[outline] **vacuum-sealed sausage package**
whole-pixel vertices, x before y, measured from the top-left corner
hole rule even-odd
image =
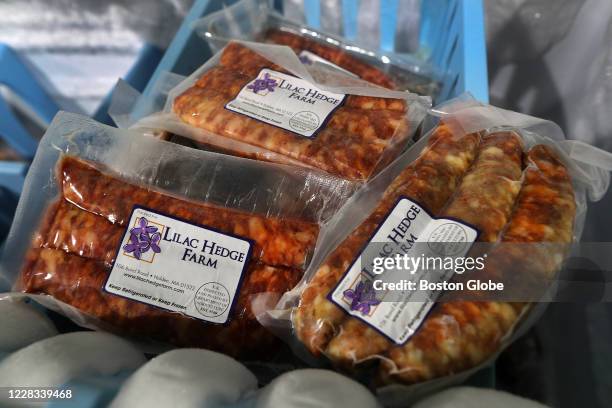
[[[358,44],[337,36],[317,30],[286,18],[269,7],[269,2],[264,0],[243,0],[221,10],[210,14],[194,23],[193,28],[208,44],[213,52],[217,52],[234,39],[264,42],[289,46],[294,50],[305,65],[322,65],[340,70],[385,88],[410,91],[422,95],[435,97],[439,90],[441,73],[430,65],[410,55],[376,51],[364,48]]]
[[[23,192],[1,261],[2,282],[71,318],[82,326],[106,329],[140,338],[181,346],[205,347],[238,356],[273,352],[275,338],[255,321],[253,309],[264,310],[299,281],[314,251],[320,227],[355,190],[351,183],[322,172],[261,162],[192,149],[146,136],[133,131],[115,129],[74,114],[60,113],[47,131],[28,174]]]
[[[321,232],[321,245],[301,283],[283,297],[275,309],[259,318],[282,335],[289,327],[295,348],[304,358],[320,357],[340,369],[353,374],[375,388],[386,403],[406,403],[406,396],[462,380],[492,359],[534,319],[542,302],[552,301],[550,290],[568,254],[569,246],[580,237],[588,197],[599,200],[608,188],[612,155],[580,142],[565,140],[560,128],[552,123],[478,103],[465,96],[430,111],[438,124],[410,149],[356,193]]]
[[[318,169],[345,179],[362,182],[373,176],[399,155],[411,143],[429,104],[429,98],[401,91],[391,91],[327,68],[304,68],[295,53],[285,46],[239,42],[231,42],[219,53],[177,86],[170,92],[163,112],[148,116],[135,123],[134,127],[158,129],[189,138],[202,145],[235,155],[251,158]]]

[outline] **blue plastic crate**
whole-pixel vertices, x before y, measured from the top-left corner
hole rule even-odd
[[[424,0],[422,4],[422,9],[420,33],[420,46],[423,51],[428,52],[429,60],[446,74],[440,95],[440,101],[447,100],[467,91],[471,92],[478,100],[485,103],[489,102],[487,65],[484,20],[484,12],[482,0]]]
[[[0,139],[22,157],[21,161],[6,161],[0,160],[0,246],[8,233],[18,198],[21,192],[31,158],[35,155],[38,144],[38,140],[21,121],[0,94]],[[37,81],[30,69],[19,54],[7,45],[0,43],[0,85],[7,87],[11,92],[16,95],[38,120],[41,126],[46,127],[60,108]],[[141,91],[144,89],[163,54],[162,50],[149,44],[145,44],[130,71],[126,74],[125,79],[130,85]],[[112,95],[111,91],[96,113],[94,119],[111,125],[112,121],[107,112]]]
[[[439,102],[449,99],[466,91],[471,92],[479,101],[488,102],[488,79],[487,72],[483,5],[481,0],[422,0],[421,10],[420,45],[419,55],[423,55],[444,73],[441,91],[438,97]],[[212,55],[207,45],[191,28],[193,21],[220,9],[225,2],[210,0],[196,0],[157,68],[145,90],[145,94],[150,94],[163,73],[167,71],[183,75],[189,75]],[[385,24],[380,24],[380,50],[393,50],[395,42],[395,31],[398,0],[386,0],[380,2],[380,15]],[[344,34],[349,40],[355,38],[358,0],[342,0]],[[304,14],[308,24],[314,28],[320,28],[320,0],[304,0]],[[281,8],[282,1],[275,0],[274,4]],[[235,1],[225,1],[226,6]]]

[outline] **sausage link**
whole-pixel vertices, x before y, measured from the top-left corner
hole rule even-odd
[[[29,260],[22,271],[21,280],[21,290],[28,293],[49,295],[78,309],[90,316],[96,317],[121,333],[141,337],[148,337],[184,347],[201,347],[213,349],[235,356],[251,356],[272,355],[277,351],[278,344],[273,335],[265,331],[257,322],[251,310],[251,296],[261,293],[276,293],[280,295],[294,286],[300,278],[300,272],[290,268],[276,268],[256,263],[250,264],[244,282],[239,289],[238,300],[227,325],[215,325],[177,313],[167,311],[105,292],[103,288],[110,269],[102,263],[53,249],[31,249],[28,255]]]
[[[193,87],[177,98],[174,107],[175,113],[185,122],[199,128],[272,151],[300,162],[336,175],[355,180],[365,180],[372,174],[387,148],[393,144],[401,145],[407,138],[406,125],[394,118],[393,123],[397,124],[397,137],[391,141],[376,137],[379,128],[382,136],[396,134],[390,132],[394,127],[390,121],[380,121],[372,117],[371,121],[365,116],[361,118],[355,117],[353,123],[349,112],[342,112],[338,119],[332,119],[333,125],[322,130],[313,138],[300,137],[289,131],[251,119],[245,116],[225,109],[226,99],[214,90]],[[353,133],[342,130],[369,123],[376,125],[364,128],[360,133]]]
[[[527,154],[527,167],[525,173],[525,183],[518,201],[518,205],[513,215],[513,221],[509,226],[505,235],[505,240],[509,242],[537,242],[568,243],[572,242],[573,226],[576,209],[575,199],[570,177],[568,171],[552,148],[545,145],[535,145]]]
[[[329,46],[308,38],[290,32],[272,29],[266,33],[265,37],[266,41],[291,47],[297,55],[304,50],[310,51],[340,67],[355,74],[362,79],[386,88],[395,89],[395,85],[391,79],[384,73],[380,70],[354,57],[347,52],[340,49]]]
[[[301,296],[300,303],[293,317],[294,325],[297,336],[313,354],[318,355],[324,350],[345,316],[344,311],[327,300],[326,296],[346,271],[361,249],[370,239],[376,229],[401,196],[407,196],[415,199],[435,213],[440,211],[467,170],[474,158],[480,135],[476,133],[466,135],[456,131],[452,126],[444,124],[437,128],[420,157],[403,171],[386,190],[380,203],[364,222],[349,235],[330,255],[317,271]]]
[[[99,215],[114,224],[125,226],[135,205],[139,205],[165,213],[181,219],[251,239],[256,242],[254,250],[264,263],[275,265],[302,268],[313,250],[318,234],[319,225],[293,219],[282,219],[249,214],[201,203],[189,202],[164,194],[133,185],[101,171],[89,163],[67,156],[62,159],[59,165],[59,177],[63,193],[65,199],[83,210]]]
[[[522,164],[522,143],[520,137],[513,132],[499,132],[483,137],[476,160],[472,169],[465,175],[457,192],[448,206],[443,212],[443,217],[454,217],[475,227],[479,232],[478,241],[483,242],[496,242],[503,228],[507,223],[521,186]]]
[[[457,191],[440,215],[444,217],[452,217],[468,223],[477,228],[480,232],[478,240],[482,242],[495,242],[508,220],[520,186],[522,149],[522,144],[519,136],[511,132],[500,132],[483,137],[475,160],[471,168],[462,179]],[[350,365],[376,355],[380,355],[393,346],[386,338],[358,319],[349,318],[344,321],[337,336],[331,340],[325,354],[338,365]],[[484,218],[481,214],[488,214]]]
[[[459,302],[440,303],[406,345],[389,349],[388,356],[392,361],[382,363],[381,376],[384,382],[400,381],[406,383],[412,383],[455,373],[477,365],[493,355],[499,348],[500,339],[510,331],[520,315],[523,306],[500,302]]]
[[[386,360],[381,367],[381,376],[385,382],[396,381],[411,383],[451,374],[474,366],[484,361],[498,350],[501,341],[518,321],[521,311],[528,307],[525,303],[459,301],[439,304],[405,346],[391,349],[388,355],[392,362]],[[562,244],[554,246],[560,252],[530,251],[540,245],[523,245],[545,243],[567,244],[571,243],[576,206],[570,178],[566,168],[553,150],[549,146],[535,145],[527,155],[527,166],[524,172],[524,181],[511,217],[501,239],[502,244],[495,248],[486,263],[485,270],[495,268],[502,264],[515,266],[514,270],[520,270],[522,266],[533,263],[557,268],[564,256]],[[549,276],[555,271],[548,269],[538,271]],[[537,257],[542,257],[550,261],[538,262]]]
[[[34,246],[42,248],[58,249],[87,258],[97,260],[111,266],[124,234],[124,228],[113,224],[104,218],[82,210],[63,200],[59,200],[56,212],[52,207],[47,210],[50,214],[47,221],[43,222],[43,226],[38,234]],[[50,226],[45,227],[45,223]]]
[[[525,184],[519,196],[513,216],[513,222],[508,225],[504,235],[503,244],[494,248],[489,256],[488,268],[483,271],[482,276],[476,275],[478,279],[490,279],[502,282],[513,291],[509,296],[527,300],[538,299],[546,290],[566,257],[569,243],[571,243],[576,207],[575,199],[569,175],[565,167],[552,148],[545,145],[536,145],[528,153],[526,157],[527,166],[524,174]]]
[[[266,68],[289,74],[285,69],[271,62],[256,52],[247,47],[235,42],[230,42],[225,48],[221,55],[220,61],[220,65],[240,72],[254,79],[262,69]],[[385,98],[364,96],[348,95],[345,99],[345,106],[366,109],[384,109],[400,111],[406,111],[406,101],[402,99]]]

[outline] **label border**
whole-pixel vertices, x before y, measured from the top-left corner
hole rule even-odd
[[[253,249],[255,241],[249,238],[242,237],[232,233],[226,233],[214,228],[201,225],[176,217],[166,213],[136,204],[132,208],[130,215],[127,219],[129,223],[136,209],[140,209],[151,212],[182,222],[189,224],[193,226],[238,239],[246,242],[250,245],[247,254],[236,288],[235,295],[229,307],[227,318],[224,322],[214,322],[189,315],[179,311],[171,310],[139,300],[137,300],[108,291],[106,288],[116,261],[126,236],[131,226],[127,225],[119,245],[107,276],[102,287],[102,291],[110,295],[116,296],[136,302],[171,313],[178,313],[186,317],[202,321],[207,324],[228,326],[232,319],[230,318],[234,310],[238,297],[246,276],[245,272],[250,264]]]
[[[431,212],[419,201],[404,195],[400,195],[391,208],[360,250],[357,255],[343,274],[326,296],[326,299],[331,302],[349,317],[358,319],[370,327],[397,346],[404,346],[410,339],[412,335],[407,338],[403,343],[398,343],[392,338],[377,327],[359,316],[351,314],[342,306],[334,300],[332,295],[337,289],[361,256],[373,238],[378,232],[401,201],[406,199],[416,204],[431,218],[435,220],[446,219],[463,224],[475,230],[476,232],[476,237],[473,243],[477,242],[478,238],[480,237],[481,231],[470,223],[451,217],[434,217]],[[423,317],[422,321],[424,321],[433,310],[433,306]]]
[[[258,78],[264,70],[267,70],[290,76],[307,82],[309,81],[292,74],[276,71],[270,68],[262,68],[254,79],[252,79],[242,87],[240,91],[229,101],[224,104],[224,109],[235,114],[241,115],[264,124],[278,128],[304,138],[311,139],[315,139],[318,134],[325,128],[337,110],[344,105],[347,98],[350,94],[345,94],[341,102],[331,110],[322,123],[311,136],[306,136],[297,132],[272,124],[250,116],[244,113],[238,112],[228,108],[227,105],[236,100],[238,96],[253,80]],[[247,142],[243,143],[252,144]],[[327,90],[322,92],[328,92]]]

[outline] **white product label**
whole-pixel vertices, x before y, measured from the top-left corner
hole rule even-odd
[[[357,75],[339,66],[321,57],[316,54],[306,50],[302,50],[298,56],[301,62],[306,65],[310,65],[314,63],[319,63],[327,65],[332,67],[345,73],[349,75],[357,78]]]
[[[365,322],[397,344],[404,344],[419,327],[441,291],[420,288],[420,281],[437,283],[447,281],[455,271],[451,269],[424,269],[427,259],[452,260],[465,256],[478,235],[478,231],[467,225],[452,219],[435,219],[416,203],[406,198],[401,198],[369,242],[364,251],[360,254],[328,297],[333,302],[351,315]],[[421,262],[415,268],[388,267],[396,262],[409,266],[414,261]],[[381,267],[385,261],[390,261],[387,269]],[[396,284],[383,287],[384,283]]]
[[[107,292],[203,320],[221,324],[227,322],[251,254],[251,241],[225,234],[140,207],[135,207],[130,218],[128,226],[109,276],[105,286]]]
[[[296,77],[268,69],[262,69],[257,77],[241,90],[235,99],[226,104],[226,109],[230,110],[307,137],[313,137],[324,124],[329,115],[342,104],[346,94],[338,94],[324,91],[315,87],[309,82]]]

